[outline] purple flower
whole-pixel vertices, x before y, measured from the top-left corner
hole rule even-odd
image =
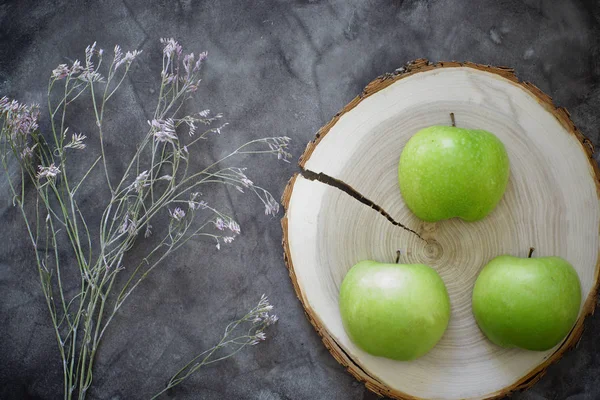
[[[228,226],[229,230],[237,234],[240,234],[240,227],[238,223],[233,220],[229,220]]]
[[[59,66],[52,71],[52,73],[51,77],[54,79],[63,79],[67,77],[69,75],[70,71],[67,65],[65,64],[60,64]]]
[[[0,117],[4,117],[4,127],[3,131],[6,132],[10,140],[17,141],[18,147],[21,148],[25,145],[31,133],[33,133],[38,127],[37,121],[39,114],[38,105],[22,105],[15,100],[9,101],[8,97],[2,97],[0,100]]]
[[[197,127],[196,126],[193,121],[189,121],[188,123],[189,129],[189,135],[190,137],[195,135]]]
[[[174,211],[169,210],[169,213],[172,218],[177,221],[181,221],[185,216],[186,214],[184,210],[179,207],[178,207],[173,210]]]
[[[84,69],[79,60],[75,60],[71,68],[70,74],[71,76],[75,74],[81,73]]]
[[[136,177],[134,181],[131,185],[130,187],[136,191],[136,192],[140,192],[143,188],[144,187],[149,186],[149,185],[146,181],[149,175],[147,170],[145,170]]]
[[[279,205],[277,202],[270,194],[266,193],[267,197],[265,201],[264,200],[265,210],[265,215],[273,215],[273,216],[277,215],[277,214],[279,210]]]
[[[184,69],[188,78],[194,71],[193,72],[194,66],[191,64],[194,64],[194,55],[195,54],[192,53],[185,55],[183,59],[183,63]]]
[[[208,208],[208,206],[207,202],[203,200],[199,202],[197,202],[192,199],[188,202],[190,209],[194,210],[197,209],[204,209]]]
[[[268,138],[263,140],[268,146],[271,151],[276,154],[278,159],[288,162],[292,155],[288,152],[286,150],[291,139],[285,136],[283,137],[276,137]]]
[[[103,82],[104,80],[103,76],[99,73],[90,68],[86,68],[78,77],[80,80],[92,83],[95,82]]]
[[[129,219],[128,215],[126,215],[123,222],[120,227],[119,229],[119,233],[125,233],[128,229],[129,223]]]
[[[84,149],[86,146],[86,144],[82,142],[87,138],[85,135],[76,133],[72,135],[72,140],[68,144],[64,146],[65,148],[80,149]]]
[[[86,58],[86,64],[88,64],[90,62],[93,55],[95,51],[96,43],[95,41],[92,45],[88,45],[85,50]]]
[[[183,65],[186,73],[186,77],[189,79],[194,73],[198,72],[200,68],[202,63],[207,57],[207,52],[203,52],[198,55],[198,59],[195,60],[194,52],[184,56],[183,61]]]
[[[36,143],[33,147],[25,146],[21,153],[21,159],[29,159],[33,157],[33,151],[37,146],[37,144]]]
[[[173,119],[170,118],[166,120],[158,120],[154,119],[150,124],[154,132],[155,139],[159,142],[167,142],[174,143],[177,139],[175,127]]]
[[[172,56],[176,54],[180,56],[182,52],[182,46],[172,38],[161,38],[163,39],[159,39],[164,46],[163,51],[164,54],[168,56]]]
[[[116,45],[114,49],[114,58],[113,63],[115,64],[115,68],[117,68],[120,64],[121,59],[122,61],[122,56],[123,54],[121,49],[119,45]]]
[[[194,72],[197,72],[200,68],[201,64],[207,57],[207,53],[206,51],[199,54],[198,59],[194,67]]]
[[[119,58],[119,61],[115,62],[115,69],[119,68],[120,66],[124,64],[125,64],[128,68],[138,55],[142,53],[142,51],[134,50],[133,52],[129,51],[127,52],[123,58]]]
[[[200,209],[204,209],[208,208],[208,206],[207,202],[203,200],[198,202],[194,200],[198,197],[199,193],[195,192],[196,193],[193,193],[189,201],[188,202],[189,208],[193,210]]]
[[[224,230],[225,226],[224,220],[220,218],[216,218],[215,222],[214,220],[215,227],[219,230]]]
[[[166,56],[166,60],[164,60],[164,68],[162,72],[163,77],[167,77],[169,75],[168,72],[172,62],[174,61],[176,54],[178,61],[182,53],[182,46],[172,38],[162,38],[160,42],[164,45],[163,52],[165,58]],[[175,71],[171,71],[171,75],[174,77],[167,83],[169,83],[175,80],[177,74],[174,74]]]
[[[51,165],[47,167],[43,166],[37,166],[39,171],[37,175],[38,179],[46,178],[48,180],[56,178],[57,175],[61,172],[59,168],[52,163]]]

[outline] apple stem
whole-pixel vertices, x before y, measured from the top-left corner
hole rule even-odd
[[[450,116],[453,128],[454,127],[456,127],[456,125],[454,113],[450,113]]]
[[[534,247],[530,247],[529,254],[528,253],[528,258],[531,258],[532,257],[532,253],[533,253],[535,249]]]
[[[399,251],[398,249],[396,253],[397,254],[396,258],[395,263],[398,264],[400,259],[401,253],[400,249]]]

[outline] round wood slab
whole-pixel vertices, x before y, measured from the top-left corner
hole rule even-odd
[[[285,258],[294,286],[310,320],[335,358],[372,391],[397,399],[484,399],[497,398],[532,385],[542,376],[546,368],[577,342],[582,332],[584,318],[593,311],[598,284],[600,211],[599,170],[592,157],[593,147],[572,123],[566,110],[554,106],[550,98],[533,85],[518,81],[511,69],[456,62],[432,64],[424,60],[418,60],[392,73],[376,79],[325,126],[308,146],[300,161],[303,172],[290,180],[282,199],[287,212],[282,221]],[[398,250],[402,250],[402,263],[425,263],[436,269],[446,284],[452,304],[451,320],[445,335],[434,349],[417,361],[401,362],[372,356],[356,347],[345,333],[338,308],[339,287],[346,272],[360,260],[370,259],[392,263]],[[495,211],[481,221],[470,223],[455,219],[433,223],[422,222],[404,205],[397,182],[397,164],[404,145],[412,135],[422,128],[438,124],[450,125],[449,113],[454,113],[458,127],[490,130],[506,145],[511,165],[511,177],[505,194]],[[526,257],[531,246],[535,248],[534,256],[562,256],[573,264],[581,279],[583,302],[577,323],[563,342],[550,351],[540,352],[501,348],[488,341],[478,329],[471,312],[471,293],[478,272],[493,257],[504,254]]]

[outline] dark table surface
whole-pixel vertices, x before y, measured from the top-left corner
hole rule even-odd
[[[27,102],[44,103],[48,73],[58,64],[81,58],[85,47],[96,40],[99,47],[145,50],[121,93],[113,122],[121,128],[109,141],[113,156],[130,144],[129,131],[145,125],[156,94],[161,49],[159,37],[176,37],[188,51],[209,51],[203,83],[196,102],[198,109],[207,108],[223,112],[229,124],[226,133],[205,145],[203,156],[210,161],[239,142],[265,136],[290,135],[295,159],[315,132],[376,76],[391,71],[414,59],[461,60],[514,67],[521,79],[531,81],[553,97],[557,105],[567,107],[576,125],[598,146],[599,142],[600,88],[600,1],[515,0],[295,1],[199,1],[185,0],[61,1],[0,1],[0,93]],[[267,292],[281,321],[270,331],[268,341],[206,369],[182,385],[172,396],[183,399],[376,399],[331,357],[304,315],[283,263],[279,218],[264,216],[259,201],[221,189],[215,189],[218,201],[233,210],[242,227],[242,237],[218,251],[207,241],[194,241],[149,278],[129,300],[110,329],[98,357],[90,399],[138,399],[154,394],[188,357],[214,343],[225,325]],[[33,259],[21,221],[7,194],[3,194],[0,213],[3,238],[0,242],[0,399],[61,399],[62,379],[59,358]],[[600,399],[600,316],[589,317],[582,340],[529,391],[513,395],[515,399]],[[252,158],[245,160],[255,180],[278,197],[297,165]],[[90,111],[88,106],[81,105],[81,113]]]

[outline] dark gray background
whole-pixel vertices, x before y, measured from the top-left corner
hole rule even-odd
[[[597,145],[599,141],[600,3],[593,1],[514,0],[346,1],[165,1],[127,0],[113,1],[17,1],[0,3],[0,93],[25,101],[43,103],[49,72],[58,64],[82,57],[85,46],[97,40],[98,46],[110,51],[117,42],[124,48],[145,50],[113,107],[110,155],[118,157],[144,129],[154,101],[160,67],[160,37],[176,37],[188,51],[208,51],[209,56],[196,106],[223,112],[231,124],[223,135],[205,145],[197,163],[213,160],[237,143],[264,136],[286,135],[293,138],[292,150],[296,159],[315,132],[377,75],[392,71],[411,59],[462,60],[514,67],[520,78],[533,82],[571,112],[574,122]],[[172,394],[180,399],[375,399],[331,357],[304,316],[283,264],[279,218],[265,217],[258,200],[216,187],[213,195],[234,211],[244,234],[218,253],[211,242],[195,241],[156,272],[137,290],[112,326],[99,355],[90,399],[144,399],[158,390],[184,361],[216,340],[226,323],[256,302],[261,293],[268,293],[281,320],[269,333],[268,341],[198,374]],[[20,217],[6,195],[2,197],[0,220],[3,235],[0,244],[0,399],[60,399],[62,382],[59,358]],[[568,353],[532,390],[513,396],[518,399],[600,399],[600,317],[590,317],[578,348]],[[278,197],[297,166],[271,159],[246,158],[253,179]],[[89,116],[89,104],[83,101],[71,123],[86,134],[85,115]]]

